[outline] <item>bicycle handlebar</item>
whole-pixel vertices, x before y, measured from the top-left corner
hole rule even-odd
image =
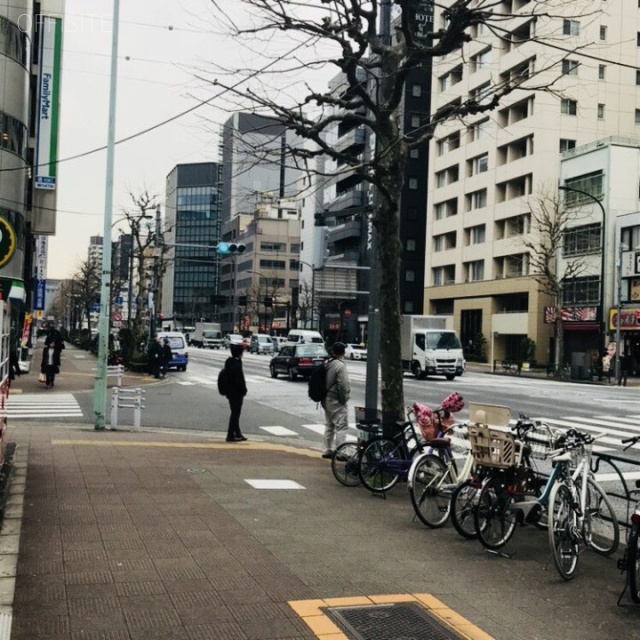
[[[628,445],[624,447],[623,451],[625,451],[639,441],[640,441],[640,435],[636,436],[635,436],[628,438],[622,439],[620,443],[625,444]]]

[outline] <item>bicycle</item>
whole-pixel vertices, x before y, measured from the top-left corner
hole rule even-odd
[[[440,430],[439,437],[427,442],[428,450],[414,458],[408,474],[408,488],[413,508],[417,517],[426,525],[432,528],[443,527],[452,512],[452,498],[455,491],[462,483],[470,478],[473,464],[470,448],[466,445],[464,461],[459,472],[452,450],[452,440],[448,437],[457,429],[463,432],[465,438],[468,423],[456,423],[444,430]],[[459,526],[463,529],[463,516],[458,519],[452,519],[457,530]],[[439,422],[441,422],[442,410],[435,410]]]
[[[629,532],[627,538],[627,542],[623,558],[618,561],[618,568],[622,571],[627,573],[627,580],[623,591],[618,600],[618,605],[628,587],[630,590],[630,596],[634,603],[640,604],[640,498],[639,498],[630,517],[627,512],[627,519],[629,522]],[[640,441],[640,435],[621,440],[622,444],[625,444],[624,451]],[[635,493],[640,493],[640,480],[636,480],[635,484],[636,488],[628,491],[625,484],[625,489],[629,497]]]
[[[509,431],[501,430],[484,425],[477,425],[470,430],[470,441],[475,462],[486,469],[473,514],[476,534],[483,546],[491,551],[497,551],[508,543],[515,531],[516,525],[530,523],[545,528],[544,509],[548,499],[550,488],[556,480],[553,473],[546,485],[536,474],[532,458],[546,459],[553,450],[559,434],[543,423],[531,421],[523,415]]]
[[[560,476],[553,486],[549,499],[548,522],[549,541],[555,566],[562,578],[568,580],[575,576],[581,547],[589,547],[603,555],[611,555],[617,549],[619,542],[619,527],[617,518],[606,493],[595,480],[591,467],[591,446],[595,439],[604,434],[593,436],[570,430],[567,435],[568,439],[552,457],[555,462],[564,462]]]
[[[336,450],[331,462],[331,467],[334,477],[342,484],[346,486],[358,486],[360,483],[359,468],[360,458],[364,449],[370,440],[374,437],[380,436],[382,431],[380,424],[358,424],[358,440],[343,442]]]
[[[384,493],[393,487],[401,478],[406,480],[414,453],[424,451],[424,445],[419,438],[415,429],[413,421],[411,419],[398,424],[399,432],[390,438],[384,436],[375,438],[366,444],[361,453],[359,460],[358,471],[360,480],[365,487],[374,493]],[[408,409],[407,414],[410,419],[413,411]]]

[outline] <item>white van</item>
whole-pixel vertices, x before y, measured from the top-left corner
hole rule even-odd
[[[167,338],[172,352],[172,359],[168,366],[168,369],[173,368],[177,369],[179,371],[186,371],[188,363],[187,341],[183,333],[171,331],[159,331],[157,335],[161,343]]]
[[[319,332],[310,330],[297,330],[291,330],[287,336],[286,340],[288,343],[305,344],[324,344],[324,340]]]

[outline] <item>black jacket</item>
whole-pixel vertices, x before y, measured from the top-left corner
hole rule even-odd
[[[60,351],[54,347],[53,360],[53,365],[57,374],[59,372],[60,362]],[[44,347],[43,352],[41,366],[41,372],[44,373],[46,372],[46,367],[48,364],[48,355],[49,347]]]
[[[229,357],[225,363],[225,370],[227,371],[228,383],[228,388],[227,397],[244,397],[247,393],[247,388],[242,366],[242,362],[240,358]]]

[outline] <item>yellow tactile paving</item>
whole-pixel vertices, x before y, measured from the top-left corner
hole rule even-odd
[[[190,449],[251,450],[280,451],[318,459],[319,455],[317,451],[303,449],[285,445],[257,442],[229,443],[224,442],[216,443],[158,442],[111,440],[77,440],[61,439],[52,441],[52,445],[61,446],[110,446],[133,447],[144,447]],[[103,432],[99,432],[102,437]]]
[[[404,603],[417,603],[421,605],[457,633],[467,640],[493,640],[493,637],[489,635],[430,594],[393,594],[352,597],[332,598],[297,601],[292,601],[288,603],[314,633],[319,640],[350,640],[330,619],[324,611],[328,608],[354,606],[370,606]]]

